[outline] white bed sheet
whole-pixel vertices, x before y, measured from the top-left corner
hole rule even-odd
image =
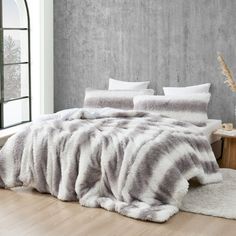
[[[200,127],[200,128],[202,131],[204,133],[211,144],[221,139],[221,137],[217,135],[212,134],[217,130],[217,129],[221,127],[222,123],[222,121],[220,120],[210,119],[207,121],[207,125],[203,127]]]

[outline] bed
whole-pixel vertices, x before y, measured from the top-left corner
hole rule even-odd
[[[123,110],[108,108],[95,109],[83,108],[76,108],[62,111],[52,115],[45,116],[30,125],[10,138],[0,152],[0,188],[13,188],[19,186],[30,186],[43,193],[48,193],[64,201],[78,201],[82,205],[88,207],[101,207],[107,210],[117,212],[123,215],[137,219],[159,222],[167,221],[170,217],[178,212],[183,198],[187,192],[190,179],[195,178],[202,184],[214,183],[223,180],[217,163],[208,140],[210,136],[205,136],[201,130],[209,134],[216,126],[217,121],[210,121],[206,129],[197,127],[190,123],[143,111]]]
[[[154,96],[154,91],[147,88],[149,81],[134,83],[110,80],[118,90],[103,90],[85,89],[84,108],[79,108],[64,110],[51,115],[47,115],[28,125],[25,129],[11,137],[0,151],[0,188],[13,188],[19,186],[27,186],[35,188],[39,192],[48,193],[64,201],[77,201],[82,205],[88,207],[100,207],[132,218],[157,222],[164,222],[179,211],[182,201],[188,190],[189,180],[195,179],[201,184],[209,184],[221,181],[222,177],[212,149],[216,148],[220,140],[212,134],[222,123],[218,120],[209,120],[207,112],[211,94],[209,92],[210,84],[206,84],[184,88],[164,88],[165,96]]]

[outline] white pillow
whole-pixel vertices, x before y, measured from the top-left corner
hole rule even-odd
[[[189,93],[209,93],[209,91],[211,84],[209,83],[205,83],[207,84],[202,84],[194,86],[182,87],[163,87],[164,93],[164,94],[168,96],[169,95],[184,94]]]
[[[101,108],[108,107],[128,110],[129,109],[133,109],[133,100],[134,96],[141,95],[152,95],[154,94],[154,90],[150,89],[138,90],[100,90],[86,89],[84,103],[84,107],[89,108]]]
[[[147,89],[148,85],[149,85],[150,81],[138,82],[131,82],[123,81],[112,79],[110,77],[109,82],[109,90],[134,90]]]
[[[167,116],[178,120],[190,122],[196,125],[201,126],[205,126],[208,119],[207,112],[208,105],[210,98],[210,93],[202,93],[198,94],[193,94],[174,96],[138,96],[134,97],[134,110],[142,110],[151,112],[155,112],[161,115]]]

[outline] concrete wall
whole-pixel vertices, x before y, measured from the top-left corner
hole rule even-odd
[[[158,93],[162,93],[162,86],[185,86],[208,82],[212,82],[212,100],[209,108],[210,118],[220,118],[224,121],[234,121],[234,107],[236,103],[236,96],[224,84],[216,59],[218,51],[222,52],[231,68],[236,73],[236,1],[232,0],[54,0],[54,28],[55,82],[54,90],[55,94],[55,110],[81,106],[83,101],[85,87],[106,88],[109,77],[122,80],[134,81],[151,80],[151,85]]]

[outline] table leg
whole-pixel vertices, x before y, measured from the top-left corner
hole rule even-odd
[[[236,169],[236,139],[234,138],[224,138],[223,156],[221,161],[219,163],[221,168],[229,168]]]

